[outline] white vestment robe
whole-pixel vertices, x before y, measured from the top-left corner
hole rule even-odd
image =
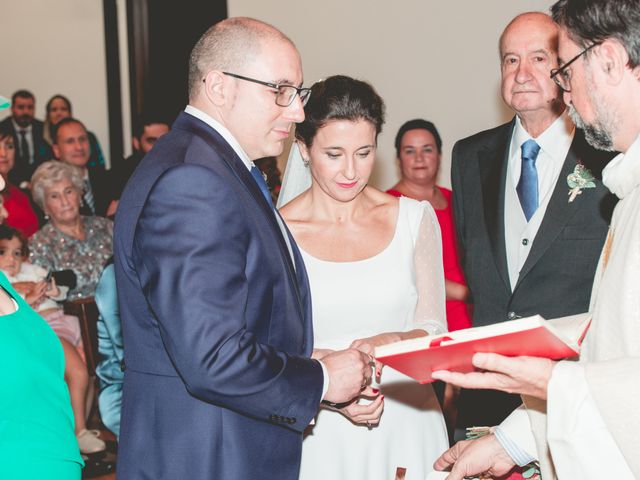
[[[620,199],[614,211],[611,225],[595,277],[591,300],[592,323],[584,342],[579,362],[563,361],[556,366],[549,385],[547,402],[523,396],[536,442],[544,480],[552,479],[556,474],[560,480],[609,478],[619,480],[640,479],[640,136],[625,154],[621,154],[609,163],[603,172],[603,183]],[[529,451],[526,444],[526,439],[521,446]],[[511,419],[511,425],[519,424]]]

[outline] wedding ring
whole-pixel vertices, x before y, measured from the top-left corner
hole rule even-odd
[[[369,360],[368,365],[371,366],[375,366],[375,360],[373,356],[369,354],[368,353]]]
[[[373,427],[373,425],[368,421],[366,421],[366,425],[369,430],[371,430]]]

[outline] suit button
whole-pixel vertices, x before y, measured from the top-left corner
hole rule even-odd
[[[529,240],[525,238],[523,239],[522,240],[522,244],[523,246],[527,246],[529,242]]]
[[[509,312],[508,313],[508,318],[509,320],[513,320],[517,318],[518,317],[515,312],[511,311]]]
[[[120,368],[121,372],[125,372],[125,362],[123,359],[120,364]]]

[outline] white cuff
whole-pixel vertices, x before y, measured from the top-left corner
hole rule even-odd
[[[499,425],[493,428],[493,434],[513,461],[519,466],[522,467],[536,460],[536,459],[527,452],[518,446],[504,431]]]
[[[538,459],[537,448],[531,427],[531,423],[525,406],[521,405],[510,414],[500,425],[501,433],[520,449],[526,453],[527,458],[531,457],[533,461]],[[513,460],[517,462],[516,458],[510,454]],[[524,456],[520,460],[524,460]],[[515,456],[520,458],[520,455]],[[507,448],[503,445],[508,452]]]
[[[322,399],[324,398],[328,390],[330,381],[328,372],[326,367],[321,360],[318,360],[322,368],[323,376],[323,388],[321,398]]]

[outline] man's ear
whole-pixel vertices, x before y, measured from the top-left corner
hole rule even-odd
[[[141,147],[139,139],[136,137],[132,137],[132,145],[135,151],[136,150],[141,150]]]
[[[222,106],[229,99],[231,84],[232,83],[227,81],[227,76],[219,70],[210,70],[207,74],[204,80],[204,94],[210,102],[217,106]]]
[[[60,158],[60,151],[59,147],[55,142],[52,146],[52,148],[55,158],[59,160]]]
[[[594,56],[600,63],[600,67],[605,74],[609,85],[617,85],[621,82],[628,67],[629,57],[624,45],[618,40],[613,38],[607,38],[602,44],[597,47],[597,52]]]

